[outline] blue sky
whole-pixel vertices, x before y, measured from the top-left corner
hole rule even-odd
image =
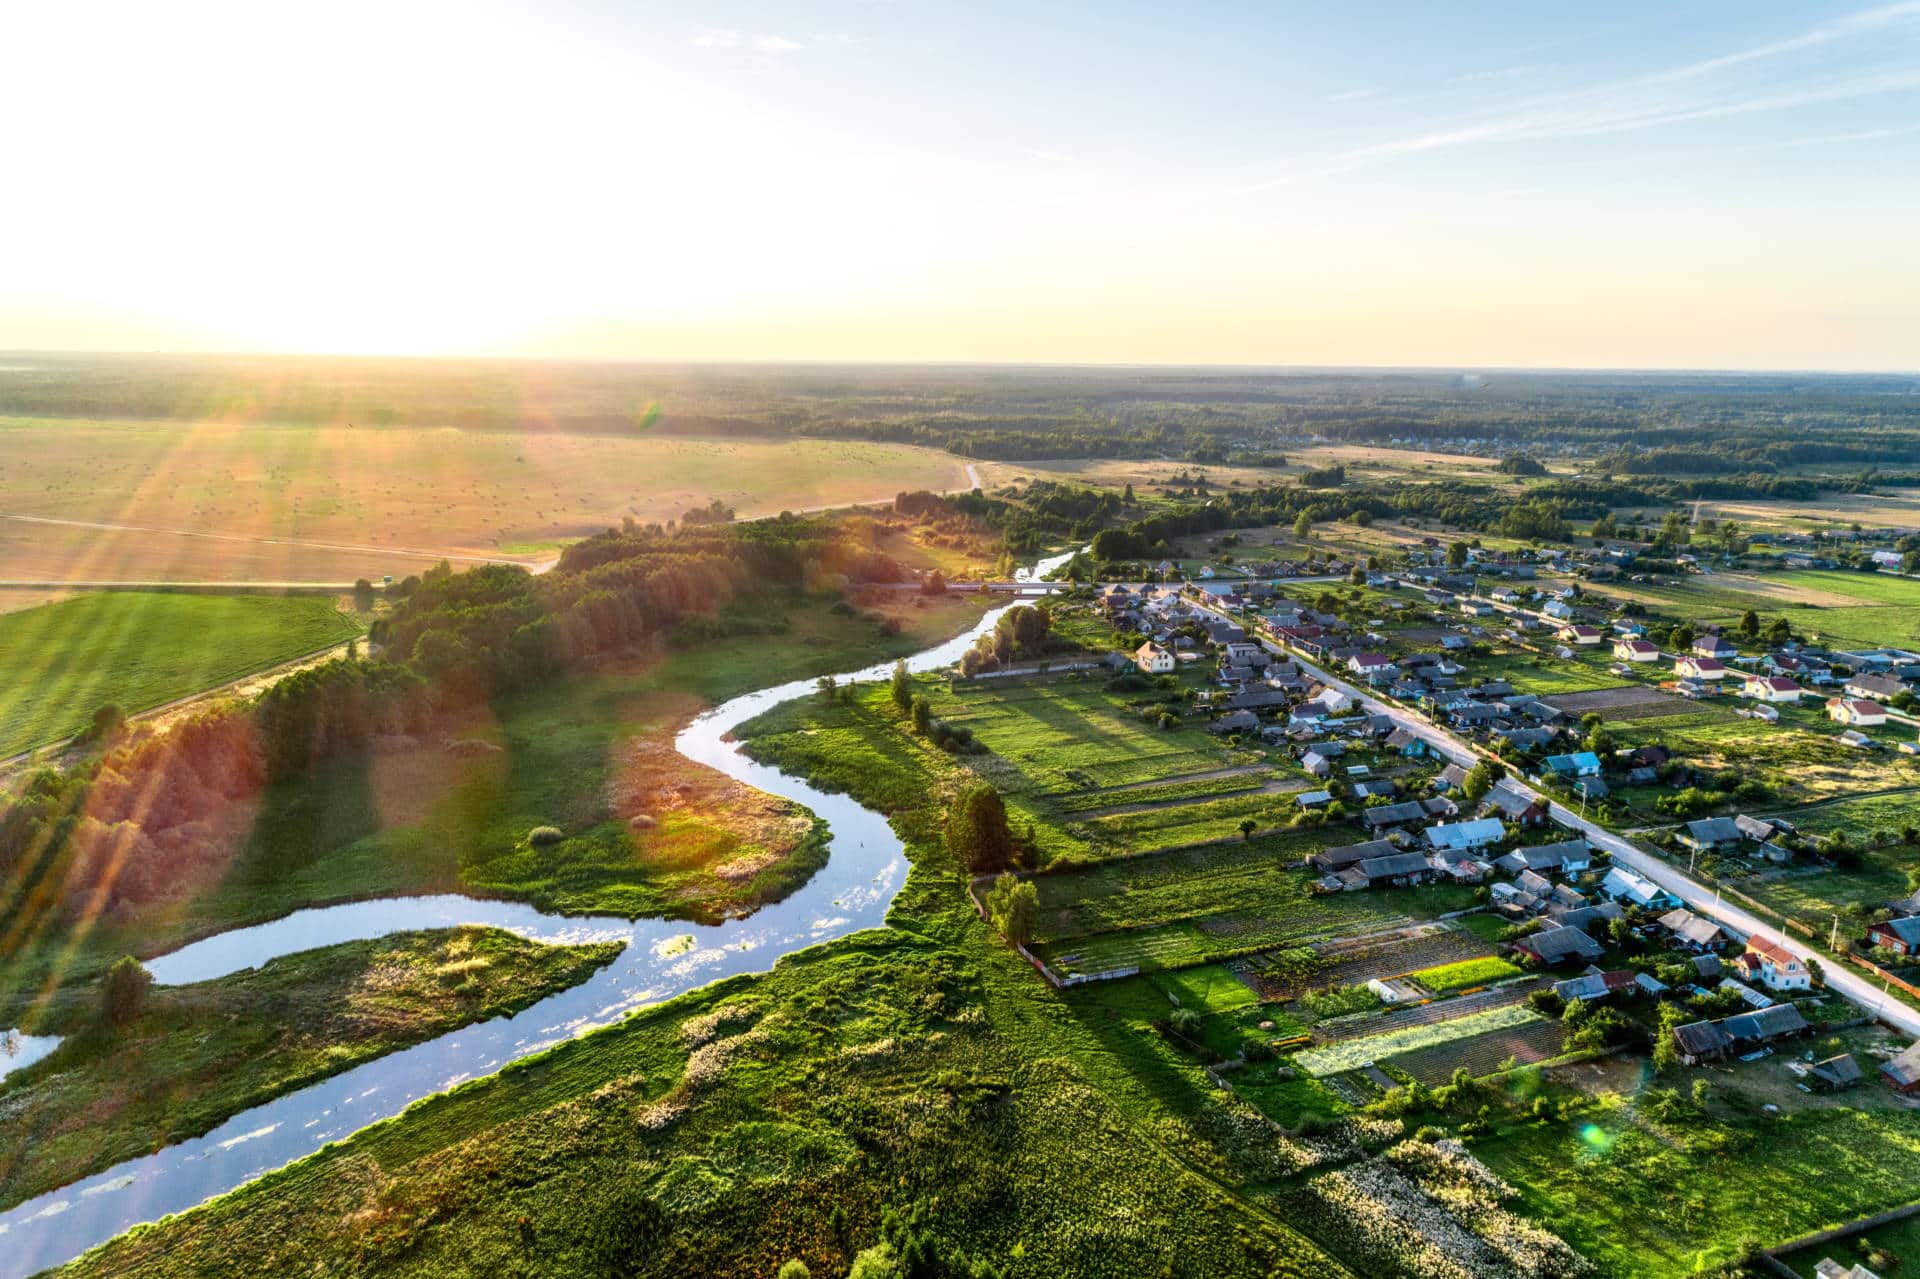
[[[25,201],[0,201],[0,232],[38,252],[0,264],[0,346],[189,347],[708,358],[1883,368],[1919,365],[1920,5],[933,5],[887,0],[799,4],[341,4],[306,10],[208,1],[165,10],[92,1],[0,17],[0,40],[29,52],[26,74],[0,85],[0,110],[36,125],[12,171],[41,173]]]

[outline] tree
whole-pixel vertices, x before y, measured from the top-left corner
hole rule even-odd
[[[1670,635],[1670,644],[1674,649],[1683,651],[1690,650],[1696,638],[1696,634],[1691,624],[1681,623],[1673,628]]]
[[[981,782],[967,787],[956,796],[949,811],[947,823],[947,846],[956,859],[975,873],[985,873],[1007,869],[1012,859],[1013,843],[1002,798],[991,785]]]
[[[123,1026],[137,1018],[144,1009],[153,983],[153,978],[140,962],[131,956],[124,956],[108,968],[102,980],[100,995],[100,1010],[105,1021],[112,1026]]]
[[[1604,514],[1594,521],[1590,531],[1590,535],[1595,541],[1608,540],[1617,537],[1617,528],[1611,512]]]
[[[1744,612],[1739,620],[1737,628],[1739,634],[1750,640],[1756,638],[1760,631],[1760,623],[1758,615],[1754,610],[1749,609]]]
[[[1031,883],[1003,870],[988,893],[986,903],[992,924],[1011,944],[1024,945],[1031,940],[1033,924],[1038,911],[1037,888]]]
[[[1257,824],[1255,820],[1250,817],[1242,820],[1239,825],[1239,829],[1243,837],[1243,840],[1250,840],[1252,834],[1257,828]]]
[[[911,706],[911,713],[912,721],[915,731],[923,735],[929,732],[931,724],[930,704],[925,696],[914,696]]]
[[[815,683],[816,689],[823,700],[831,702],[835,697],[838,687],[838,681],[833,675],[829,674],[818,678]]]
[[[796,1258],[790,1260],[783,1264],[777,1274],[776,1279],[811,1279],[811,1271],[804,1261]]]
[[[1458,569],[1463,568],[1467,565],[1469,548],[1466,542],[1457,540],[1449,546],[1446,559],[1449,568]]]
[[[910,713],[914,702],[914,696],[911,678],[906,661],[902,659],[895,663],[892,673],[890,686],[892,699],[898,709],[904,713]]]
[[[1372,527],[1373,521],[1372,511],[1362,508],[1353,512],[1349,519],[1354,526],[1362,528]]]
[[[1297,515],[1293,525],[1293,533],[1296,538],[1304,540],[1310,536],[1313,522],[1311,515],[1304,510]]]
[[[899,1261],[890,1243],[883,1241],[869,1248],[858,1253],[846,1279],[904,1279],[904,1274]]]
[[[1365,585],[1367,578],[1367,572],[1364,567],[1356,563],[1349,572],[1349,580],[1355,585]]]
[[[1784,617],[1776,617],[1765,629],[1764,638],[1769,644],[1780,645],[1788,643],[1792,638],[1792,632],[1790,622]]]
[[[1462,793],[1465,798],[1476,804],[1485,798],[1492,788],[1493,780],[1487,762],[1482,760],[1469,769],[1462,783]]]
[[[89,742],[107,742],[118,736],[125,722],[125,715],[117,705],[110,703],[97,708],[88,727],[82,735],[82,740]]]
[[[360,578],[353,584],[353,597],[356,610],[363,613],[371,611],[374,606],[375,598],[374,588],[368,579]]]
[[[945,594],[947,589],[946,581],[943,574],[937,569],[929,572],[923,582],[922,589],[924,594],[937,596]]]
[[[1130,506],[1135,504],[1135,495],[1133,487],[1130,481],[1125,484],[1122,497],[1123,503]]]

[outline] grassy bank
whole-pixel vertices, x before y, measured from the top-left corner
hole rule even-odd
[[[12,1205],[154,1149],[204,1133],[235,1114],[379,1056],[474,1022],[508,1014],[580,981],[620,952],[618,944],[549,947],[492,929],[467,928],[389,937],[292,955],[224,979],[153,991],[140,1015],[121,1026],[104,1025],[89,1004],[51,1011],[36,1030],[68,1036],[53,1055],[0,1081],[0,1113],[6,1116],[8,1140],[0,1151],[0,1207]]]
[[[0,757],[75,735],[88,725],[96,708],[112,703],[130,714],[215,687],[286,660],[342,642],[361,632],[364,627],[325,597],[223,596],[107,591],[0,616],[0,669],[8,673],[0,689]]]

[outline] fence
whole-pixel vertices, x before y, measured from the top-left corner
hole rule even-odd
[[[1803,1249],[1823,1246],[1873,1230],[1920,1214],[1920,1202],[1915,1202],[1869,1217],[1803,1236],[1772,1248],[1761,1254],[1776,1274],[1792,1279],[1800,1279],[1797,1273],[1778,1260],[1780,1255]]]

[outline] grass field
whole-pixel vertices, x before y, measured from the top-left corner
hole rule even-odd
[[[720,499],[744,516],[890,499],[899,490],[964,488],[968,484],[965,462],[946,453],[904,446],[847,442],[459,431],[451,428],[244,425],[0,418],[0,509],[7,514],[136,527],[134,534],[0,520],[0,545],[9,578],[43,580],[351,580],[417,572],[440,553],[548,557],[555,545],[632,519],[661,522]],[[264,539],[336,544],[300,547]],[[240,541],[178,535],[186,530]]]
[[[0,615],[0,714],[0,757],[75,734],[88,724],[95,709],[110,702],[130,714],[234,680],[262,668],[343,641],[361,632],[362,626],[325,597],[222,596],[107,592],[87,595],[25,611]]]
[[[1359,1068],[1364,1064],[1494,1032],[1507,1031],[1546,1020],[1524,1005],[1513,1004],[1472,1013],[1465,1016],[1411,1026],[1381,1034],[1344,1039],[1295,1054],[1294,1062],[1308,1073],[1321,1078]]]
[[[51,1012],[35,1030],[69,1036],[51,1056],[0,1081],[0,1112],[7,1115],[9,1141],[0,1157],[0,1208],[43,1193],[165,1144],[200,1135],[234,1114],[409,1044],[425,1041],[463,1025],[504,1015],[578,982],[619,953],[618,944],[550,948],[497,930],[474,928],[394,936],[292,955],[220,980],[154,991],[140,1017],[120,1027],[101,1026],[89,1005]]]

